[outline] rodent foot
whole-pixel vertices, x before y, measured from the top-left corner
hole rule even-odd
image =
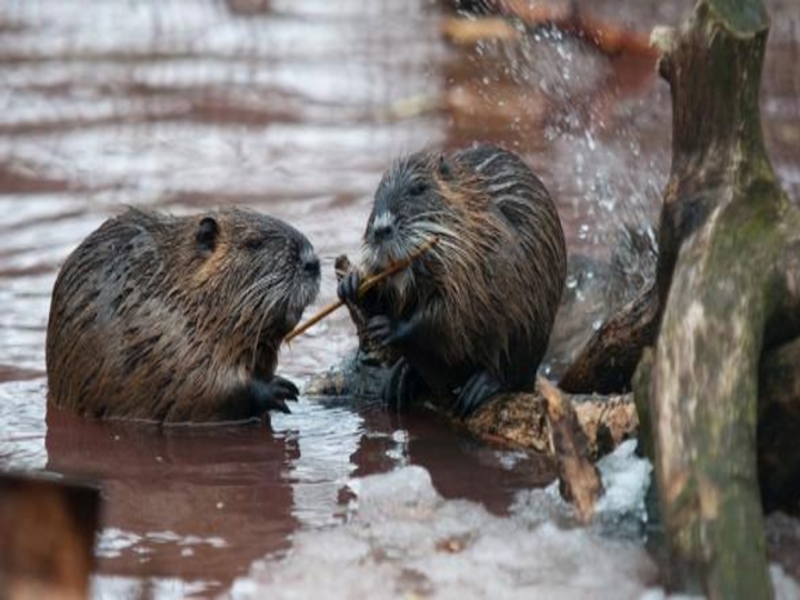
[[[455,408],[458,415],[463,419],[469,416],[490,398],[501,391],[502,387],[498,381],[487,371],[480,371],[473,374],[466,382],[459,392]]]
[[[393,366],[390,371],[389,378],[384,387],[383,392],[383,398],[390,410],[394,412],[400,412],[408,409],[420,391],[422,381],[408,361],[401,357]]]
[[[276,410],[288,414],[291,412],[286,403],[287,400],[296,401],[299,394],[299,390],[295,384],[287,379],[276,375],[269,382],[253,381],[250,386],[254,405],[254,411],[258,417],[271,410]]]
[[[343,277],[338,284],[337,289],[337,294],[340,299],[341,300],[349,304],[357,305],[359,300],[358,295],[358,291],[361,284],[361,276],[360,272],[356,270],[352,270]]]

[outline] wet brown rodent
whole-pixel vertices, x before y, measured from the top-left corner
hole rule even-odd
[[[80,244],[63,265],[55,283],[48,325],[46,355],[50,403],[90,416],[130,418],[172,422],[226,421],[259,417],[271,409],[289,412],[284,400],[297,399],[297,387],[275,374],[278,346],[319,292],[320,266],[311,244],[300,232],[280,220],[236,207],[194,216],[178,217],[132,209],[115,218],[109,219]]]
[[[550,334],[566,276],[566,253],[562,228],[556,209],[545,187],[519,157],[500,148],[483,145],[445,157],[431,152],[419,152],[396,162],[384,176],[378,188],[365,233],[362,266],[341,281],[339,296],[357,305],[370,317],[369,332],[374,343],[393,349],[400,356],[385,387],[384,396],[391,407],[402,408],[425,388],[457,393],[457,411],[465,417],[496,392],[531,390]],[[389,263],[407,256],[433,235],[440,240],[433,250],[359,300],[356,291],[362,277],[383,270]]]

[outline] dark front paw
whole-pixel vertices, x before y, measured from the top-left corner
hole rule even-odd
[[[458,394],[456,405],[456,411],[460,418],[466,418],[473,414],[475,410],[483,404],[490,398],[501,391],[502,387],[498,381],[487,371],[479,371],[471,376],[460,390]]]
[[[389,346],[393,340],[393,325],[391,319],[384,315],[378,315],[369,319],[367,327],[367,333],[370,340],[379,348],[383,349]]]
[[[401,344],[407,340],[411,335],[412,331],[411,325],[406,321],[395,321],[384,315],[377,315],[370,319],[367,326],[367,332],[369,337],[375,345],[382,349]]]
[[[263,382],[258,380],[251,382],[250,386],[251,396],[254,412],[256,416],[260,416],[271,410],[277,410],[287,414],[291,412],[286,403],[287,400],[296,401],[299,394],[299,390],[294,383],[280,376],[275,376],[268,382]]]
[[[395,363],[390,372],[388,380],[383,389],[383,398],[390,410],[394,412],[401,412],[408,409],[424,387],[424,383],[416,371],[406,359],[402,358]]]
[[[358,305],[359,299],[359,295],[358,291],[362,281],[361,275],[358,271],[354,270],[346,274],[339,282],[337,289],[337,295],[343,302],[354,305]]]

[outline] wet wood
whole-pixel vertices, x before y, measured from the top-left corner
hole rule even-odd
[[[88,596],[90,574],[94,565],[93,548],[99,520],[100,498],[99,490],[93,486],[39,477],[0,473],[0,598],[12,600],[43,599],[82,599]]]
[[[603,487],[598,470],[589,457],[588,446],[585,433],[580,424],[575,410],[569,400],[564,398],[558,390],[544,378],[539,378],[538,385],[545,401],[551,438],[551,447],[558,464],[559,479],[561,495],[566,500],[573,503],[580,519],[586,523],[590,520],[594,512],[595,503],[603,492]]]
[[[464,422],[450,416],[447,399],[428,399],[428,407],[451,418],[454,425],[465,428],[470,434],[491,444],[549,454],[555,457],[548,411],[548,403],[540,388],[533,393],[501,394],[489,400]],[[631,395],[605,396],[571,396],[558,392],[564,404],[570,405],[564,411],[574,412],[586,446],[585,455],[593,461],[610,452],[622,442],[637,435],[638,419]]]
[[[654,343],[660,318],[660,306],[656,284],[653,284],[604,322],[598,330],[591,338],[575,360],[569,367],[559,382],[559,387],[570,393],[595,393],[608,394],[628,391],[632,377],[640,360],[644,348]]]

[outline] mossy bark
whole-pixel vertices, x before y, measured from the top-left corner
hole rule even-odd
[[[654,354],[649,389],[649,412],[652,425],[657,482],[670,559],[669,580],[673,587],[706,594],[711,598],[773,598],[767,564],[757,469],[758,380],[762,353],[798,334],[797,242],[800,218],[780,188],[763,146],[758,100],[760,76],[769,24],[765,10],[759,0],[700,0],[691,19],[680,32],[662,31],[654,36],[663,52],[661,72],[671,84],[673,105],[673,163],[660,224],[660,250],[667,259],[659,262],[658,280],[663,315]]]

